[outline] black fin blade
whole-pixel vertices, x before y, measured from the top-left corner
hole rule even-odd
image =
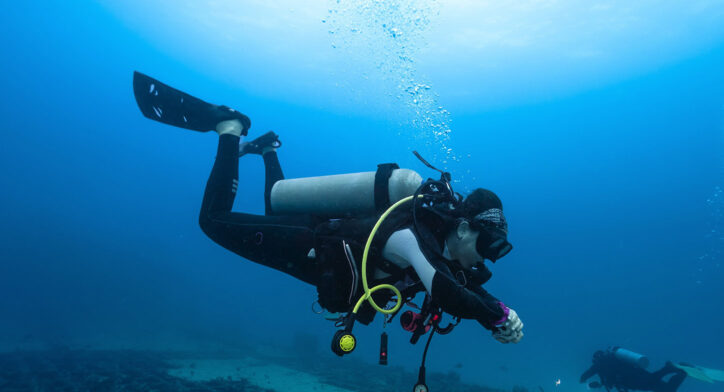
[[[145,117],[166,124],[196,131],[205,132],[213,130],[218,122],[213,113],[217,110],[217,106],[204,101],[167,85],[138,71],[134,71],[133,86],[135,98],[139,108]]]

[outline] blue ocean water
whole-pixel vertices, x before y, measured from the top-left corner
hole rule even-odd
[[[585,6],[571,2],[351,1],[298,3],[156,1],[12,3],[0,17],[2,52],[0,175],[0,340],[3,350],[40,346],[143,348],[232,347],[258,341],[295,351],[295,336],[318,338],[318,356],[331,357],[327,343],[336,329],[311,311],[316,289],[274,271],[244,260],[212,243],[198,228],[198,210],[216,149],[217,136],[172,128],[143,118],[133,100],[131,76],[135,69],[209,101],[232,106],[252,117],[251,136],[273,129],[285,143],[278,152],[287,178],[374,170],[379,162],[394,162],[435,178],[411,153],[414,149],[453,174],[456,190],[466,193],[479,186],[494,190],[503,200],[515,251],[491,267],[494,277],[485,287],[516,310],[525,324],[525,337],[519,345],[501,345],[475,322],[464,322],[453,334],[434,339],[427,365],[435,371],[459,373],[463,380],[509,390],[515,385],[565,391],[586,390],[578,381],[595,350],[616,344],[650,356],[653,369],[671,359],[724,369],[723,263],[724,224],[724,5],[704,1],[675,4],[596,2]],[[240,161],[240,189],[235,210],[263,213],[263,165],[257,156]],[[416,371],[422,347],[409,345],[406,333],[393,324],[389,329],[391,363]],[[373,363],[377,359],[380,320],[356,331],[361,345],[353,355]],[[722,387],[688,379],[679,391],[715,391]]]

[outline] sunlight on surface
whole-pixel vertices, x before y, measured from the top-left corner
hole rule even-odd
[[[663,3],[651,0],[635,2],[619,1],[582,2],[547,0],[510,1],[436,0],[330,0],[306,2],[303,6],[293,1],[270,2],[222,0],[203,2],[187,0],[153,0],[146,2],[107,2],[106,6],[134,32],[172,58],[235,89],[259,97],[334,112],[395,120],[413,139],[432,148],[432,154],[445,165],[465,158],[453,152],[450,142],[452,112],[457,115],[538,102],[564,97],[650,72],[712,48],[724,41],[724,4],[705,0]],[[137,65],[150,74],[163,75],[167,70],[153,68],[153,64]]]
[[[651,0],[638,2],[616,1],[581,2],[548,0],[526,1],[484,1],[458,0],[414,2],[410,0],[381,1],[309,1],[302,6],[293,0],[276,2],[219,0],[204,3],[188,0],[151,0],[142,2],[106,2],[108,6],[133,29],[167,53],[211,74],[262,94],[293,101],[304,100],[312,104],[338,106],[336,88],[348,89],[388,79],[403,62],[409,62],[437,92],[463,108],[524,102],[577,91],[644,72],[713,47],[724,40],[724,4],[715,1],[661,2]],[[363,102],[379,88],[370,86],[368,91],[362,87],[357,98]],[[407,44],[402,54],[390,50],[404,47],[389,44],[396,41]],[[387,35],[379,34],[384,23]]]

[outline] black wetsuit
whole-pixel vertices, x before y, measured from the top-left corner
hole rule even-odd
[[[672,392],[676,391],[686,377],[686,373],[669,362],[663,367],[655,372],[650,372],[640,367],[628,363],[618,359],[612,351],[608,351],[597,353],[594,357],[592,366],[582,374],[580,380],[581,384],[594,375],[599,375],[601,385],[609,392],[613,388],[621,392],[626,392],[634,390],[661,392]],[[664,381],[665,376],[673,374],[668,381]]]
[[[307,257],[314,241],[314,228],[318,222],[312,215],[276,216],[270,214],[270,195],[273,184],[284,178],[276,153],[271,151],[263,155],[265,170],[265,202],[267,215],[262,216],[231,211],[238,186],[238,165],[239,137],[227,134],[220,136],[215,163],[207,183],[199,219],[200,226],[207,236],[223,247],[247,259],[281,271],[310,284],[317,285],[318,281],[313,260]]]
[[[357,287],[357,292],[350,292],[352,277],[340,239],[357,246],[358,256],[376,218],[327,220],[310,215],[275,216],[271,211],[270,196],[273,184],[284,178],[276,152],[268,152],[263,155],[265,170],[265,198],[266,214],[262,216],[231,211],[238,185],[238,152],[239,136],[220,135],[216,160],[207,184],[199,220],[202,230],[219,245],[247,259],[278,270],[317,287],[322,305],[330,311],[345,311],[361,294],[361,287]],[[465,275],[465,271],[447,269],[439,254],[443,241],[442,233],[429,231],[427,236],[438,245],[437,254],[426,254],[427,260],[443,273],[435,273],[432,283],[433,298],[445,312],[464,318],[476,319],[488,329],[493,329],[496,322],[505,316],[498,300],[480,287],[489,276],[479,280],[469,276],[462,285],[453,277]],[[406,286],[410,295],[425,289],[412,268],[402,271],[394,271],[395,267],[380,257],[387,236],[399,228],[411,226],[402,215],[398,220],[392,216],[387,229],[381,228],[373,246],[372,265],[392,274],[388,279],[377,279],[369,285],[415,281],[419,284]],[[378,304],[386,303],[391,295],[386,289],[372,294]],[[359,321],[367,323],[374,317],[375,311],[366,304],[362,307],[368,314]]]

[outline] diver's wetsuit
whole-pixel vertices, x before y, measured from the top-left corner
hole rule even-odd
[[[669,362],[663,367],[655,372],[649,372],[642,368],[627,363],[618,359],[613,352],[607,351],[598,356],[594,356],[594,361],[591,367],[583,373],[580,379],[582,383],[591,377],[597,374],[601,380],[601,384],[608,392],[613,388],[621,392],[626,392],[634,390],[661,392],[672,392],[676,391],[686,377],[686,373]],[[664,377],[670,374],[673,374],[668,381],[664,381]]]
[[[317,285],[314,261],[307,256],[314,242],[314,233],[315,219],[308,215],[280,216],[269,215],[269,201],[271,188],[276,181],[283,179],[283,174],[275,152],[270,152],[263,155],[265,170],[265,199],[267,215],[262,216],[231,211],[238,186],[238,158],[240,137],[226,134],[220,136],[215,163],[207,183],[200,214],[199,222],[202,229],[210,238],[223,247],[247,259],[281,271],[310,284]]]
[[[270,192],[275,182],[284,178],[276,153],[272,151],[263,154],[265,169],[265,195],[266,215],[262,216],[235,212],[231,211],[238,184],[238,151],[239,137],[227,134],[220,136],[216,160],[207,184],[199,220],[202,230],[213,240],[227,249],[247,259],[281,271],[305,282],[318,286],[321,280],[316,259],[309,254],[315,245],[315,230],[322,220],[310,215],[274,216],[270,207]],[[482,282],[475,284],[460,284],[440,259],[441,255],[425,254],[409,224],[401,224],[384,240],[382,256],[401,269],[410,271],[407,277],[420,281],[435,302],[439,304],[445,312],[464,318],[475,319],[488,329],[493,329],[496,323],[504,321],[506,315],[499,301],[480,286]],[[437,253],[444,254],[444,240],[439,234],[435,240],[440,247]],[[317,259],[324,259],[323,255],[317,254]],[[318,254],[325,249],[316,249]]]

